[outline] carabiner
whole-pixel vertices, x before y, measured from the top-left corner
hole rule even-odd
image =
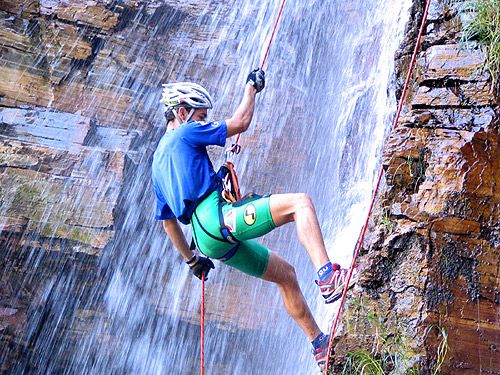
[[[225,161],[229,161],[233,156],[239,154],[241,150],[241,146],[238,144],[232,144],[231,147],[227,148],[224,153],[225,155]]]

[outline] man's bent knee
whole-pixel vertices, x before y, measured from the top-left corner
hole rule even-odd
[[[287,194],[273,194],[270,198],[270,208],[272,217],[276,226],[280,226],[286,223],[294,221],[296,213],[301,211],[315,209],[311,198],[306,193],[289,193]]]
[[[312,200],[308,194],[304,193],[299,193],[294,195],[296,195],[296,200],[295,205],[296,209],[295,210],[296,212],[301,210],[308,209],[314,209],[314,206]]]
[[[296,272],[294,267],[287,262],[285,260],[284,263],[281,265],[276,278],[274,282],[282,286],[289,287],[293,286],[294,288],[298,286],[298,282]]]
[[[274,253],[271,253],[268,266],[266,271],[263,277],[266,280],[280,284],[288,284],[291,282],[297,283],[297,278],[295,268],[285,260]]]
[[[283,281],[285,282],[296,281],[297,279],[295,268],[292,265],[285,261],[281,268],[281,272]]]

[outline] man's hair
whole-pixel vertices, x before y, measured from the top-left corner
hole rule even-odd
[[[174,116],[173,110],[174,108],[177,112],[180,108],[184,108],[189,112],[191,109],[192,108],[184,105],[173,108],[170,108],[164,113],[167,123],[174,120],[175,118],[175,114]]]

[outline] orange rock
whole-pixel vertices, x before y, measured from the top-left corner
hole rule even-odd
[[[466,48],[458,44],[448,44],[446,45],[435,45],[430,47],[426,50],[423,58],[418,60],[424,64],[420,68],[423,72],[422,79],[427,80],[447,80],[452,79],[464,81],[471,81],[486,80],[489,76],[484,69],[484,62],[486,58],[486,52],[484,47],[478,47],[472,43]]]
[[[48,54],[53,56],[52,58],[54,61],[63,57],[67,57],[73,59],[84,60],[91,56],[92,52],[92,48],[91,43],[80,36],[80,33],[76,26],[65,24],[61,22],[51,22],[44,25],[43,24],[41,36]]]
[[[480,234],[480,223],[476,221],[455,217],[447,217],[433,220],[432,223],[431,229],[435,231],[457,234],[464,234],[476,236]]]

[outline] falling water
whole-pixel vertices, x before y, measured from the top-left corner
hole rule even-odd
[[[154,202],[149,180],[152,153],[164,129],[158,100],[160,95],[159,77],[174,80],[195,80],[208,87],[216,100],[212,118],[226,118],[237,107],[248,70],[259,65],[281,1],[200,1],[186,2],[175,11],[167,5],[152,3],[136,14],[119,36],[128,42],[129,73],[126,78],[117,79],[115,68],[89,75],[96,90],[113,85],[133,90],[138,96],[127,113],[133,113],[139,105],[153,127],[142,131],[128,152],[125,168],[125,188],[119,199],[115,239],[88,268],[97,272],[87,273],[73,269],[70,258],[61,256],[40,298],[42,307],[31,312],[28,340],[30,348],[14,372],[101,374],[196,374],[199,370],[199,325],[200,283],[190,273],[153,218]],[[235,160],[244,192],[253,191],[261,193],[307,192],[314,200],[331,259],[347,266],[367,209],[382,145],[395,105],[391,87],[395,52],[400,43],[409,12],[410,0],[308,1],[288,0],[279,29],[266,64],[267,88],[258,96],[255,116],[251,128],[242,138],[243,151]],[[276,287],[217,264],[207,283],[206,368],[207,374],[307,374],[316,372],[308,341],[285,313]],[[295,235],[292,224],[265,236],[262,242],[279,253],[295,266],[304,293],[322,328],[326,331],[334,309],[323,307],[313,282],[314,270]],[[88,170],[102,162],[96,155],[89,155]],[[144,65],[152,55],[159,64],[153,69]],[[220,164],[222,151],[216,148],[210,151]],[[36,270],[37,256],[25,263]],[[110,122],[125,122],[125,118],[110,118]],[[114,50],[109,53],[117,56],[124,51]]]

